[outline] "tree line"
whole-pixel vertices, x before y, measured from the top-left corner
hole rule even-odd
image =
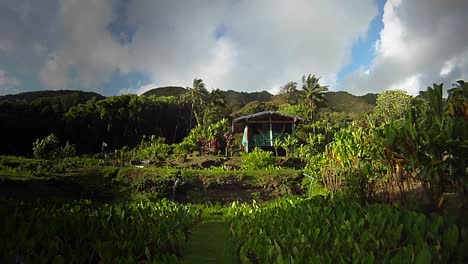
[[[191,86],[186,88],[179,96],[148,96],[126,95],[114,96],[106,98],[98,94],[78,91],[38,91],[0,97],[0,127],[4,136],[0,138],[0,154],[25,155],[32,155],[32,143],[53,134],[64,143],[75,145],[78,153],[96,153],[104,150],[119,149],[125,146],[132,148],[139,144],[144,137],[152,135],[165,138],[165,143],[171,144],[180,142],[189,134],[191,129],[197,127],[201,130],[224,119],[269,110],[275,110],[290,114],[304,117],[311,120],[317,118],[317,111],[320,103],[324,101],[324,95],[328,88],[319,84],[320,78],[310,74],[302,77],[302,91],[297,90],[297,82],[290,82],[280,88],[279,98],[284,97],[277,103],[253,101],[236,112],[232,111],[233,95],[218,89],[208,91],[203,80],[195,78]]]
[[[182,103],[176,98],[166,97],[127,95],[115,96],[103,99],[94,98],[81,98],[76,94],[63,96],[39,98],[31,100],[19,100],[15,101],[7,100],[0,102],[0,128],[3,135],[0,139],[1,154],[20,155],[32,155],[32,143],[39,138],[43,138],[52,133],[62,140],[75,145],[78,153],[95,153],[101,151],[103,144],[112,149],[127,146],[133,146],[139,143],[144,135],[156,135],[164,137],[170,143],[179,141],[187,135],[189,130],[188,120],[190,113],[190,105]]]

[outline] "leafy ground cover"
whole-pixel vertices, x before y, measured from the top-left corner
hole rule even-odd
[[[363,205],[346,199],[317,196],[311,199],[283,199],[263,206],[233,203],[227,214],[230,224],[230,228],[239,249],[240,258],[243,263],[400,263],[462,263],[467,261],[468,233],[466,226],[458,226],[447,217],[428,215],[412,211],[402,210],[391,206],[378,204],[372,205]]]
[[[135,263],[139,262],[154,263],[177,263],[181,256],[183,247],[188,238],[189,229],[199,220],[200,211],[194,207],[185,205],[179,205],[165,201],[154,203],[148,202],[113,204],[102,204],[89,201],[67,202],[69,203],[48,201],[21,202],[10,200],[2,200],[0,208],[0,254],[2,263],[12,263],[16,261],[27,263]]]

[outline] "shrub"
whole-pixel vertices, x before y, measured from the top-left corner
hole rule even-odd
[[[273,168],[273,167],[275,160],[272,153],[268,151],[265,151],[259,148],[255,148],[252,152],[243,156],[243,163],[242,168],[246,170],[251,170],[268,169]]]
[[[165,138],[159,137],[153,135],[143,139],[138,148],[134,150],[133,157],[137,159],[143,160],[144,159],[148,159],[155,162],[166,159],[169,155],[171,149],[171,145],[165,144]]]

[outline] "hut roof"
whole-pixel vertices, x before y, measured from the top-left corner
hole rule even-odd
[[[261,112],[236,118],[233,121],[233,132],[241,132],[245,123],[253,122],[258,121],[262,121],[269,122],[270,119],[276,123],[296,123],[303,122],[305,119],[295,116],[289,115],[274,111],[265,111]]]

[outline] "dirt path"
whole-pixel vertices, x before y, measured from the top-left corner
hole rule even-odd
[[[192,230],[192,235],[181,263],[193,264],[198,263],[239,263],[239,261],[233,244],[230,238],[228,225],[223,219],[222,215],[216,214],[211,214],[204,219],[201,223]]]

